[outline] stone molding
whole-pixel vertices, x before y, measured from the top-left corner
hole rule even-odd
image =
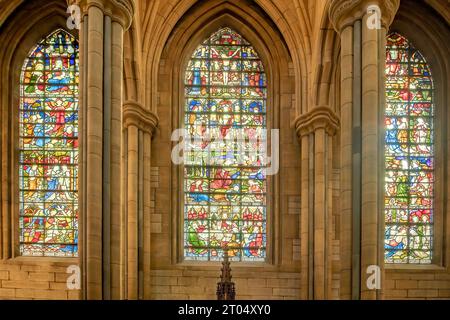
[[[123,119],[124,127],[127,128],[131,125],[133,125],[137,127],[143,131],[151,134],[152,135],[155,131],[158,125],[159,119],[157,115],[151,111],[144,108],[140,103],[133,101],[126,101],[123,105]]]
[[[398,10],[400,4],[400,0],[331,0],[331,3],[329,7],[329,18],[337,32],[341,32],[346,26],[353,25],[356,20],[362,19],[367,12],[368,6],[373,5],[379,6],[381,11],[381,24],[387,28],[392,22]]]
[[[337,115],[328,107],[324,106],[319,106],[314,108],[310,111],[305,114],[299,116],[295,121],[295,126],[298,137],[300,138],[311,133],[315,132],[317,129],[322,128],[331,136],[335,135],[339,127],[339,119]]]
[[[124,30],[128,30],[134,18],[135,11],[136,7],[135,4],[135,0],[70,0],[69,3],[79,5],[83,16],[88,13],[88,9],[93,6],[97,7],[102,10],[104,14],[111,17],[112,21],[116,21],[121,24]]]

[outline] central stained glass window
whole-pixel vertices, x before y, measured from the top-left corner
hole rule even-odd
[[[407,39],[398,33],[391,33],[387,39],[386,90],[386,100],[385,123],[386,132],[385,141],[385,164],[386,168],[385,183],[385,263],[401,263],[428,264],[432,262],[433,246],[434,190],[435,175],[434,170],[434,116],[433,81],[429,67],[421,53],[413,47]]]
[[[23,65],[20,88],[19,135],[19,199],[20,253],[25,256],[77,256],[78,230],[78,185],[77,181],[78,161],[78,44],[75,38],[61,29],[56,31],[40,42],[33,50]]]
[[[266,141],[266,77],[262,63],[253,47],[240,35],[229,28],[222,28],[213,34],[194,51],[185,74],[185,99],[184,122],[189,148],[184,153],[184,256],[186,260],[198,260],[209,261],[222,259],[223,249],[227,248],[230,258],[236,261],[264,261],[266,257],[266,186],[265,165],[260,146]]]

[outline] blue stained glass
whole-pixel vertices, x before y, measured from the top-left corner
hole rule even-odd
[[[40,42],[33,50],[25,62],[22,69],[20,91],[21,92],[19,118],[19,203],[20,253],[25,256],[78,256],[78,101],[78,44],[75,38],[65,31],[60,29],[54,32]]]
[[[411,44],[406,38],[396,32],[388,35],[386,53],[386,68],[385,157],[385,166],[386,170],[385,181],[385,263],[404,263],[427,264],[432,263],[433,249],[434,178],[434,117],[433,84],[430,69],[423,56]]]
[[[184,257],[188,260],[218,260],[222,258],[223,248],[227,248],[231,260],[242,261],[264,261],[266,257],[266,180],[264,172],[264,164],[258,151],[259,146],[265,139],[263,131],[266,127],[266,113],[267,81],[263,66],[254,48],[240,35],[229,28],[222,28],[205,40],[194,52],[188,64],[185,76],[185,108],[184,125],[190,136],[193,148],[184,153],[185,160],[184,175]],[[243,144],[242,137],[254,138],[251,143]],[[206,140],[207,135],[224,138],[217,140]]]

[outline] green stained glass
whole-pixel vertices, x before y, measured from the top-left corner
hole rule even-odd
[[[222,28],[205,40],[193,53],[185,74],[185,97],[184,126],[189,135],[190,148],[184,154],[184,257],[188,260],[204,260],[208,261],[221,259],[223,247],[228,247],[231,259],[238,261],[264,261],[266,257],[266,188],[265,164],[259,149],[260,144],[265,142],[267,81],[263,66],[254,48],[240,35],[229,28]],[[243,137],[252,138],[250,143],[243,143]],[[207,135],[224,139],[206,139]]]
[[[60,29],[43,39],[33,50],[23,65],[20,88],[19,135],[19,201],[20,253],[25,256],[78,256],[78,126],[78,43],[72,35]]]
[[[433,222],[434,200],[434,116],[433,83],[430,69],[423,56],[411,44],[406,38],[397,33],[392,33],[387,37],[386,62],[385,161],[385,224],[385,263],[403,263],[428,264],[432,262],[433,252]]]

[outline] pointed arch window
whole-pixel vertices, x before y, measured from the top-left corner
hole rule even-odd
[[[184,125],[192,148],[184,154],[184,259],[189,260],[201,260],[208,261],[222,259],[224,246],[229,248],[230,259],[238,261],[264,261],[266,257],[266,180],[263,163],[257,144],[265,142],[266,114],[266,77],[263,65],[255,50],[247,40],[229,28],[221,28],[198,46],[191,57],[185,73],[185,94]],[[242,137],[253,138],[254,143],[243,144]],[[211,137],[224,139],[214,140]]]
[[[78,44],[76,38],[60,28],[48,36],[35,46],[23,64],[20,80],[19,141],[19,234],[20,254],[26,256],[77,256],[78,230],[78,103]]]
[[[391,33],[387,39],[386,89],[385,136],[385,263],[392,263],[431,264],[433,256],[435,171],[434,86],[430,68],[422,54],[403,36],[397,33]]]

